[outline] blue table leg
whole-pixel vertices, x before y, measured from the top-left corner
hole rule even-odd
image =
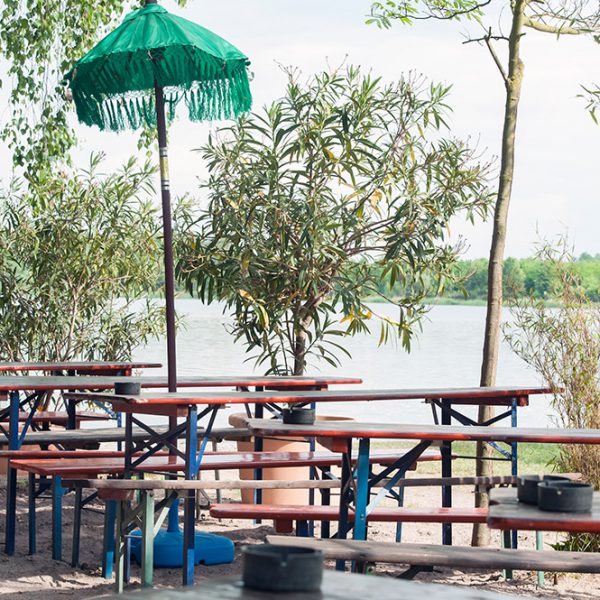
[[[369,484],[370,460],[369,456],[370,452],[370,440],[367,438],[362,438],[359,443],[359,451],[357,465],[357,494],[355,502],[355,513],[354,536],[354,540],[365,540],[367,531],[367,507],[369,499]]]
[[[405,485],[398,486],[397,497],[397,503],[399,507],[405,506],[404,505]],[[402,541],[402,522],[398,520],[396,527],[396,542],[399,543]],[[403,471],[402,474],[402,478],[405,478],[407,472]]]
[[[66,430],[76,430],[76,402],[71,399],[66,402],[67,421]]]
[[[442,477],[452,477],[452,457],[451,442],[445,441],[441,443],[442,467]],[[442,398],[441,421],[442,425],[451,425],[451,401]],[[442,486],[442,507],[452,507],[452,485]],[[445,545],[452,545],[452,523],[444,523],[442,526],[442,543]]]
[[[29,554],[32,555],[36,553],[36,499],[35,497],[36,477],[34,473],[29,473],[28,478],[28,522],[29,532],[28,530],[29,538]]]
[[[187,490],[184,494],[184,532],[183,555],[183,585],[187,586],[193,585],[195,558],[195,494],[193,490]],[[194,404],[188,407],[185,450],[186,470],[185,475],[186,479],[196,479],[197,475],[196,452],[198,419],[197,408]]]
[[[263,452],[263,440],[260,436],[254,436],[254,452]],[[260,419],[264,418],[264,408],[262,404],[255,404],[255,418]],[[255,504],[262,504],[262,489],[255,489],[253,493]],[[254,471],[254,480],[262,480],[262,469],[257,467]],[[255,524],[261,524],[261,519],[255,520]],[[262,390],[262,388],[257,388],[256,391]]]
[[[17,479],[17,473],[15,469],[9,468],[7,474],[6,524],[5,553],[9,555],[13,555],[15,550],[16,513]],[[18,427],[19,421],[19,393],[13,390],[9,394],[9,431],[8,450],[16,450],[20,448]]]
[[[73,527],[72,551],[71,558],[71,567],[77,567],[79,563],[80,547],[81,522],[83,498],[83,488],[77,487],[75,491]]]
[[[518,474],[518,442],[511,442],[511,474],[516,477]],[[513,398],[511,405],[511,427],[515,428],[518,427],[518,402],[516,398]],[[516,549],[518,545],[518,531],[512,531],[512,548]]]
[[[16,499],[17,473],[15,469],[9,467],[7,474],[7,491],[6,514],[5,552],[8,555],[13,555],[15,550],[16,511]]]
[[[54,476],[52,480],[52,558],[55,560],[62,560],[62,499],[65,491],[62,485],[62,478],[59,476]]]
[[[340,497],[340,504],[338,528],[337,539],[345,539],[349,528],[348,523],[349,504],[351,500],[352,462],[351,463],[352,445],[351,440],[348,439],[346,451],[342,458],[341,486]],[[336,560],[336,570],[341,571],[345,571],[345,561],[341,560]]]
[[[104,544],[102,570],[102,577],[106,579],[111,579],[113,574],[113,566],[115,554],[115,525],[117,509],[117,502],[113,500],[108,500],[106,504],[104,520]]]

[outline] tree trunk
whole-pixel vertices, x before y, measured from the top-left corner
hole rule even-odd
[[[299,328],[295,336],[294,349],[294,363],[293,376],[301,376],[305,374],[306,364],[306,356],[307,332],[312,320],[309,316],[299,321]]]
[[[520,40],[522,35],[525,0],[516,0],[513,9],[513,18],[509,41],[509,55],[508,72],[505,78],[506,95],[500,172],[497,198],[494,215],[493,230],[488,269],[488,289],[486,323],[480,385],[486,387],[495,385],[500,343],[503,291],[502,287],[503,263],[505,248],[508,211],[511,197],[514,169],[515,136],[524,65],[520,58]],[[476,475],[492,475],[492,463],[489,459],[493,449],[486,444],[477,443]],[[473,529],[472,544],[477,546],[489,544],[489,531],[485,525],[476,524]],[[480,405],[478,413],[479,422],[487,421],[494,416],[494,407]],[[488,497],[485,488],[477,488],[475,502],[478,507],[488,506]]]

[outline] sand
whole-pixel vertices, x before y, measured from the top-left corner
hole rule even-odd
[[[33,556],[27,556],[27,509],[25,487],[20,485],[18,502],[17,551],[11,558],[0,552],[0,598],[18,598],[24,600],[55,600],[69,598],[84,598],[112,593],[112,583],[100,577],[102,527],[101,502],[91,506],[93,510],[84,511],[83,519],[80,568],[71,568],[66,559],[70,558],[71,536],[71,496],[65,498],[63,550],[63,562],[51,559],[50,536],[51,519],[49,498],[39,500],[37,553]],[[600,575],[580,575],[546,574],[546,588],[537,588],[535,573],[517,572],[514,580],[506,581],[500,571],[472,572],[436,568],[433,573],[419,574],[417,581],[462,585],[531,597],[588,600],[600,598]],[[198,584],[204,579],[238,574],[240,570],[239,548],[245,544],[262,543],[268,533],[275,533],[270,524],[255,526],[250,521],[218,520],[211,518],[206,510],[201,512],[199,530],[218,533],[232,539],[236,546],[236,559],[234,564],[210,567],[200,566],[195,570]],[[403,531],[403,542],[440,543],[441,525],[405,524]],[[426,488],[408,488],[406,496],[406,506],[439,505],[439,491]],[[181,573],[179,569],[156,569],[155,574],[155,587],[172,587],[180,585]],[[393,540],[394,528],[392,524],[373,524],[369,531],[370,538],[376,540]],[[460,525],[454,527],[454,544],[469,544],[471,526]],[[403,567],[380,564],[375,567],[376,575],[393,576],[403,571]],[[472,494],[466,490],[458,488],[455,492],[455,505],[472,505]],[[5,492],[3,488],[0,492],[0,530],[4,531]],[[130,589],[139,589],[139,567],[133,563]],[[533,547],[533,537],[524,533],[520,539],[520,547]],[[557,534],[545,534],[545,542],[549,544],[557,540]],[[499,545],[499,535],[494,532],[492,544]]]

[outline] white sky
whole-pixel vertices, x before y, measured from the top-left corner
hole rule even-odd
[[[281,95],[286,81],[277,63],[298,66],[307,75],[345,58],[391,80],[412,69],[453,86],[450,102],[454,109],[451,124],[454,135],[471,138],[491,155],[498,155],[503,111],[503,84],[485,48],[474,44],[462,45],[467,25],[427,22],[385,31],[364,24],[370,0],[253,0],[189,1],[185,10],[166,0],[163,6],[201,24],[230,41],[251,58],[255,78],[251,83],[255,109]],[[530,256],[534,241],[567,232],[577,252],[600,253],[600,237],[597,233],[600,217],[599,196],[600,184],[600,130],[585,111],[583,101],[577,98],[581,84],[600,80],[600,46],[587,39],[557,39],[551,35],[529,32],[524,39],[522,52],[526,67],[518,133],[516,174],[510,217],[507,255]],[[183,118],[174,124],[170,133],[171,180],[174,194],[197,193],[197,178],[205,173],[199,156],[192,151],[204,143],[209,126],[189,123]],[[75,161],[84,163],[91,150],[111,152],[110,165],[116,167],[137,151],[135,135],[109,134],[76,125],[81,142]],[[466,257],[487,256],[491,229],[490,223],[475,226],[457,221],[453,226],[453,235],[464,235],[469,245]],[[9,170],[7,150],[0,147],[0,180]]]

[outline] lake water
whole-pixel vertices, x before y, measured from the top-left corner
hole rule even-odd
[[[465,387],[478,386],[486,307],[462,306],[437,306],[432,308],[423,326],[423,330],[414,341],[412,351],[407,354],[397,342],[378,347],[379,327],[375,326],[372,335],[362,335],[341,340],[353,358],[342,357],[343,365],[336,370],[326,363],[310,369],[309,374],[333,374],[360,377],[364,382],[363,387],[370,389],[386,388]],[[228,375],[257,373],[252,362],[246,362],[247,356],[241,343],[235,344],[226,327],[230,320],[219,305],[206,306],[194,299],[183,299],[176,301],[178,314],[185,317],[185,323],[178,333],[178,375]],[[421,401],[383,402],[321,406],[320,413],[327,414],[348,415],[363,420],[414,423],[431,423],[431,409]],[[503,343],[500,357],[497,385],[542,385],[539,376]],[[552,411],[547,397],[532,396],[530,406],[519,411],[519,424],[525,426],[550,426]],[[165,342],[161,339],[135,351],[134,359],[154,360],[166,364]],[[376,304],[373,308],[379,314],[396,317],[396,308],[390,304]],[[218,421],[223,425],[226,421],[226,415],[221,415]]]

